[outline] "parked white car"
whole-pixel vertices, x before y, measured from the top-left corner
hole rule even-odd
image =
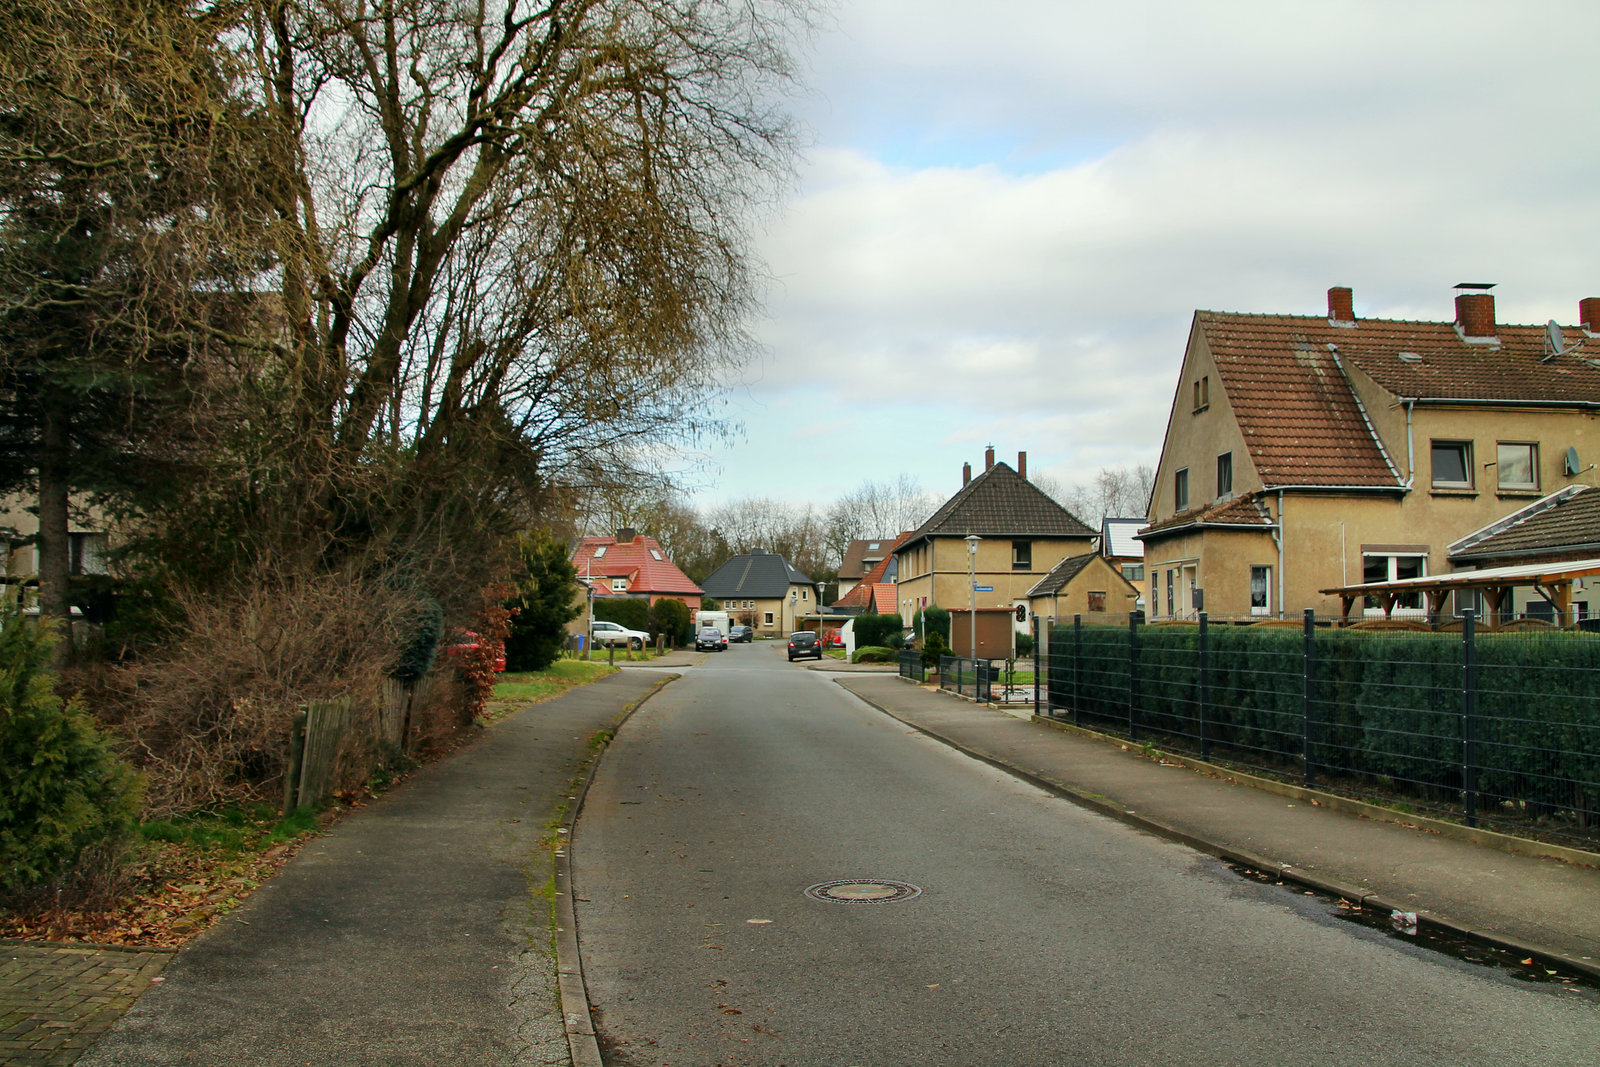
[[[592,623],[593,644],[597,647],[602,646],[620,646],[637,649],[642,649],[651,641],[648,633],[626,628],[615,622],[597,620]]]

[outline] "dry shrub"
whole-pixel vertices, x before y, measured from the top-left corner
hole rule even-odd
[[[388,583],[347,574],[307,575],[260,573],[223,591],[174,591],[186,621],[182,637],[144,661],[116,670],[108,680],[108,702],[96,702],[114,718],[149,777],[147,812],[156,814],[280,796],[285,772],[293,714],[310,700],[351,698],[357,721],[341,764],[347,780],[371,770],[364,754],[374,750],[381,682],[391,666],[412,598]]]

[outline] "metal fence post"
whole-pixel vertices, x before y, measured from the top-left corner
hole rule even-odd
[[[1199,621],[1198,642],[1198,670],[1199,674],[1197,691],[1198,703],[1197,711],[1201,758],[1209,758],[1210,746],[1208,725],[1210,697],[1209,684],[1208,612],[1200,612],[1198,617]]]
[[[1129,636],[1128,659],[1129,678],[1127,693],[1127,721],[1130,740],[1137,740],[1137,727],[1135,717],[1135,708],[1137,700],[1138,625],[1140,618],[1138,611],[1131,611],[1129,615]]]
[[[1304,785],[1308,788],[1313,787],[1316,771],[1313,756],[1314,733],[1313,728],[1313,710],[1315,697],[1314,682],[1314,636],[1315,614],[1314,609],[1304,609],[1303,693],[1303,716],[1302,733]]]
[[[1081,725],[1080,706],[1080,667],[1082,652],[1082,619],[1081,614],[1074,614],[1074,644],[1072,666],[1072,687],[1071,692],[1073,721],[1075,725]]]
[[[1463,614],[1463,646],[1462,651],[1463,677],[1462,763],[1463,801],[1466,826],[1475,827],[1477,823],[1477,803],[1478,799],[1475,742],[1476,694],[1475,641],[1475,613],[1468,609]]]
[[[1041,663],[1040,636],[1041,628],[1037,614],[1031,616],[1031,628],[1033,639],[1033,646],[1032,655],[1035,679],[1034,684],[1034,715],[1038,716],[1040,712],[1040,685]]]

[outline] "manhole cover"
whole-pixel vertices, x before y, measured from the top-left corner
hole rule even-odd
[[[886,903],[911,899],[919,895],[922,889],[909,883],[889,880],[867,879],[844,879],[812,885],[805,890],[805,895],[814,899],[829,902],[851,904],[867,904]]]

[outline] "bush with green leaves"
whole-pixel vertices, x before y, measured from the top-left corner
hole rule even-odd
[[[949,646],[943,634],[936,629],[928,633],[924,639],[921,654],[921,662],[925,668],[934,669],[938,667],[941,656],[949,654]]]
[[[594,619],[615,622],[627,628],[646,632],[650,631],[650,605],[647,599],[633,597],[621,597],[601,596],[594,599]]]
[[[866,614],[855,617],[854,631],[857,647],[893,647],[892,639],[902,637],[904,628],[901,616],[897,613],[884,615]]]
[[[47,671],[52,642],[15,615],[0,625],[0,764],[6,771],[0,778],[0,896],[43,884],[67,871],[88,848],[116,841],[131,832],[139,806],[141,784],[132,769],[117,757],[81,707],[56,695],[54,676]]]
[[[925,641],[929,635],[936,633],[943,638],[947,648],[950,636],[951,617],[948,611],[936,605],[931,605],[923,609],[919,609],[913,617],[913,628],[918,638]]]
[[[515,583],[516,593],[506,606],[516,611],[510,620],[510,630],[505,642],[506,666],[511,671],[539,671],[547,669],[558,657],[566,638],[566,624],[583,612],[577,601],[578,589],[576,571],[563,545],[546,535],[536,533],[523,536],[517,544],[522,572]]]
[[[651,607],[649,633],[665,637],[668,646],[673,647],[688,644],[693,638],[693,626],[692,613],[686,604],[676,599],[665,598],[658,601]]]
[[[433,666],[443,633],[443,611],[439,602],[430,595],[420,593],[408,617],[403,620],[404,643],[399,652],[390,673],[392,677],[405,682],[415,682],[425,676]]]

